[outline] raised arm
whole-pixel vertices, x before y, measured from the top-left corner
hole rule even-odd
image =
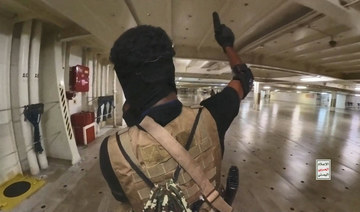
[[[231,29],[225,25],[221,23],[218,15],[215,11],[213,14],[213,19],[215,35],[215,38],[218,43],[223,49],[227,56],[233,73],[233,79],[229,82],[228,86],[234,89],[238,94],[240,99],[245,98],[252,88],[253,84],[253,75],[250,69],[243,63],[233,47],[234,43],[234,35]]]

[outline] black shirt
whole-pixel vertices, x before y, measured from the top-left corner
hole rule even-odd
[[[222,152],[224,152],[224,138],[225,134],[231,123],[238,113],[239,109],[240,101],[239,97],[237,93],[234,89],[230,87],[226,87],[219,93],[201,102],[200,104],[209,110],[215,121],[217,126]],[[101,145],[100,150],[100,166],[102,173],[108,184],[115,198],[120,201],[126,201],[126,197],[114,172],[111,166],[107,148],[107,139],[105,139]],[[170,122],[177,117],[181,113],[182,105],[179,100],[175,100],[165,104],[157,106],[146,111],[142,114],[143,116],[147,115],[151,117],[158,123],[163,126],[167,125]]]

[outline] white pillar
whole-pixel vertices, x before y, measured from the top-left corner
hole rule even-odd
[[[336,105],[336,96],[337,96],[336,92],[332,92],[331,96],[330,111],[335,111]]]
[[[93,66],[92,83],[92,101],[94,101],[94,98],[98,97],[97,96],[97,80],[98,64],[98,60],[96,54],[94,54],[93,57]]]
[[[258,82],[254,82],[254,88],[253,86],[254,93],[253,108],[255,110],[259,110],[260,108],[260,99],[261,101],[260,94],[260,83]]]
[[[113,126],[114,128],[117,127],[117,123],[116,118],[117,120],[116,115],[117,117],[116,111],[117,91],[117,85],[116,87],[117,81],[117,77],[115,73],[113,73],[113,99],[114,97],[113,106],[114,106],[113,111]],[[111,71],[113,71],[112,68]]]
[[[266,98],[264,98],[265,102],[268,103],[270,102],[270,90],[265,90],[265,94]]]
[[[29,57],[30,39],[32,24],[32,20],[23,23],[21,35],[20,39],[19,60],[19,69],[18,82],[19,100],[20,106],[24,106],[29,104],[29,89],[28,85],[29,63]],[[36,176],[40,171],[38,162],[37,161],[37,157],[33,147],[32,135],[31,130],[31,125],[28,121],[24,121],[23,108],[20,108],[20,115],[21,113],[20,122],[23,135],[23,141],[24,143],[31,174]]]
[[[106,74],[105,82],[106,80],[105,87],[105,94],[107,95],[111,94],[109,92],[109,87],[111,86],[111,82],[109,78],[109,73],[110,65],[106,65],[105,72],[106,70],[105,76]]]
[[[42,23],[39,21],[34,21],[34,24],[32,37],[31,42],[30,58],[29,75],[29,98],[30,104],[36,104],[40,102],[39,99],[39,69],[40,53],[40,49],[42,30]],[[48,163],[46,155],[46,150],[43,139],[42,135],[40,141],[43,148],[43,152],[41,153],[37,153],[37,156],[39,164],[41,169],[47,169],[48,167]],[[40,132],[41,136],[43,133],[43,129],[42,131],[41,123],[39,127]]]

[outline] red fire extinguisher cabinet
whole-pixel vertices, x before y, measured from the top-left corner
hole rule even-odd
[[[71,91],[80,92],[88,92],[89,90],[89,68],[85,66],[79,65],[74,66],[70,67],[69,78],[70,89]]]

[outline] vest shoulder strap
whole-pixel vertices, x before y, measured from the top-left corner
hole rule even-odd
[[[128,130],[125,131],[120,134],[119,135],[121,143],[125,151],[128,155],[131,160],[139,167],[139,163],[135,155],[132,147],[131,138],[129,135]]]

